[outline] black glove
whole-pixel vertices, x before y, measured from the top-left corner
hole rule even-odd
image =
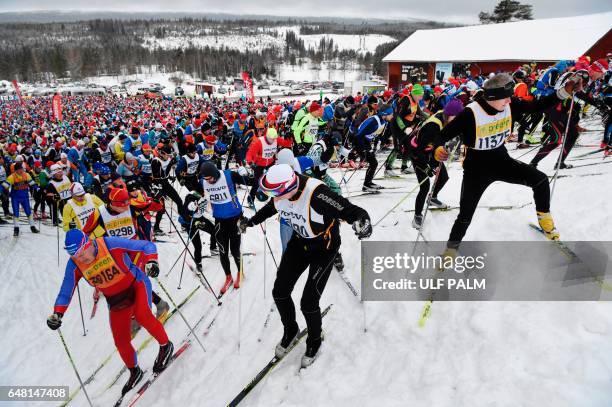
[[[372,233],[372,227],[370,219],[368,215],[366,215],[354,222],[352,226],[357,236],[360,240],[366,238],[370,237]]]
[[[243,217],[242,216],[239,220],[238,225],[240,232],[241,233],[245,233],[248,227],[252,227],[253,225],[251,219]]]
[[[47,323],[48,327],[52,330],[56,330],[61,327],[62,321],[63,313],[54,313],[47,318]]]
[[[152,260],[148,262],[147,262],[145,266],[145,270],[147,275],[154,278],[158,277],[159,273],[159,266],[157,262],[158,261]]]

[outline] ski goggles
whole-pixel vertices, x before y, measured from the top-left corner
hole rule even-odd
[[[267,177],[263,176],[260,181],[259,190],[269,197],[278,197],[288,193],[296,189],[298,185],[298,180],[297,176],[294,172],[291,179],[287,181],[274,184],[267,181]]]

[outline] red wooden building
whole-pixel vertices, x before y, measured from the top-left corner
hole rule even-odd
[[[574,60],[580,56],[587,55],[594,59],[605,57],[607,53],[612,51],[612,12],[581,16],[524,21],[496,24],[416,31],[383,59],[388,65],[388,87],[398,88],[409,82],[426,79],[430,84],[441,78],[446,79],[454,72],[464,72],[468,70],[474,75],[500,71],[513,71],[522,64],[536,62],[538,69],[544,68],[562,59]]]

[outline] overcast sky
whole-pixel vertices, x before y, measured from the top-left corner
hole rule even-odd
[[[96,11],[181,11],[216,12],[242,14],[263,14],[301,17],[310,16],[326,16],[399,19],[413,17],[452,22],[475,23],[479,12],[485,10],[492,10],[497,0],[441,1],[403,0],[265,0],[225,0],[221,1],[201,0],[63,0],[0,0],[0,11],[67,10]],[[581,0],[577,1],[543,0],[532,0],[525,2],[533,5],[535,18],[559,17],[612,11],[612,0]]]

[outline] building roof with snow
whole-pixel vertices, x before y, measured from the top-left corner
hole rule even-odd
[[[580,16],[522,21],[505,23],[469,26],[442,29],[418,30],[405,40],[384,58],[383,62],[473,62],[496,61],[557,61],[563,59],[574,59],[585,54],[603,38],[610,43],[610,30],[612,26],[612,12]]]

